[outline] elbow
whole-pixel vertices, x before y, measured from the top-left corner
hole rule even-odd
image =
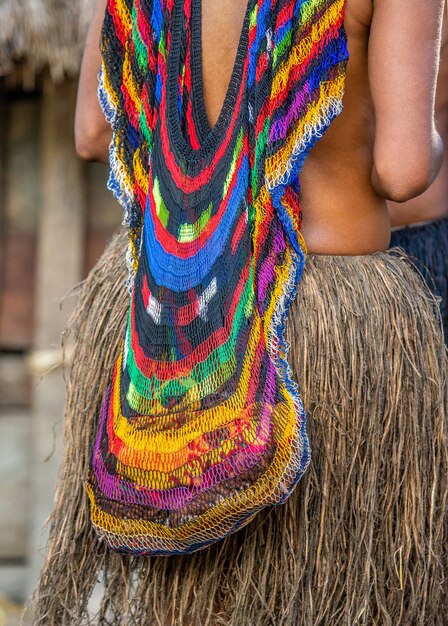
[[[87,161],[97,161],[97,154],[94,145],[89,142],[83,139],[81,140],[76,140],[75,144],[76,152],[77,156],[81,159]]]
[[[103,139],[94,134],[75,134],[75,145],[76,153],[80,159],[87,161],[100,161],[104,162],[105,158],[104,143]]]
[[[403,203],[422,194],[430,185],[433,179],[424,171],[418,172],[414,171],[410,172],[404,172],[401,170],[396,171],[391,168],[386,172],[382,173],[381,170],[375,169],[373,179],[374,188],[379,195],[385,199],[399,203]]]
[[[389,155],[375,158],[372,179],[373,186],[379,195],[384,198],[399,203],[403,203],[424,193],[431,185],[440,170],[443,158],[443,145],[439,135],[432,146],[428,150],[412,151],[403,150],[399,157],[391,158]]]
[[[112,135],[110,127],[100,129],[92,128],[86,128],[75,125],[75,150],[79,158],[86,161],[94,161],[108,163],[109,147]]]

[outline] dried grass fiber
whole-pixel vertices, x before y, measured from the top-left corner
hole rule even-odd
[[[290,358],[307,408],[313,454],[311,467],[286,506],[262,512],[251,525],[219,544],[189,557],[139,559],[115,555],[99,543],[89,521],[88,503],[84,487],[102,397],[119,349],[127,304],[124,262],[125,234],[119,234],[81,287],[79,304],[70,328],[76,342],[75,356],[69,372],[66,418],[66,451],[51,526],[48,556],[36,594],[35,624],[49,626],[92,624],[122,626],[221,626],[375,626],[444,626],[448,612],[448,591],[446,585],[448,471],[446,409],[446,357],[433,300],[400,252],[382,253],[365,257],[309,257],[299,297],[289,317]],[[99,577],[105,586],[98,615],[88,615],[88,601]]]
[[[67,74],[72,76],[78,73],[85,38],[92,14],[95,0],[0,0],[0,75],[10,72],[17,61],[25,61],[28,74],[35,74],[48,65],[54,80],[60,80]]]
[[[448,223],[448,217],[421,225],[401,228],[392,233],[391,246],[402,248],[411,259],[432,291],[440,300],[442,323],[444,330],[445,341],[448,345]]]

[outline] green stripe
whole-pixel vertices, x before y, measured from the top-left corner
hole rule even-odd
[[[148,68],[148,60],[147,49],[145,45],[138,29],[136,10],[134,6],[132,13],[132,37],[133,41],[137,59],[140,69],[144,71]]]
[[[249,28],[251,29],[255,27],[257,19],[258,11],[258,4],[256,4],[251,12],[249,22]]]
[[[212,209],[212,203],[210,203],[207,209],[203,211],[198,220],[194,224],[183,223],[179,226],[178,237],[179,242],[184,243],[189,243],[193,241],[199,237],[202,233],[209,222],[211,217]]]
[[[242,148],[244,133],[243,127],[241,128],[235,146],[234,154],[232,160],[231,166],[224,185],[223,194],[223,199],[227,195],[229,187],[231,183],[232,178],[235,172],[238,159],[240,155]]]
[[[290,29],[285,35],[281,41],[276,44],[273,55],[273,63],[274,67],[276,67],[281,57],[288,51],[291,46],[292,36],[292,29]]]
[[[153,193],[155,201],[157,215],[160,221],[166,229],[169,219],[169,213],[161,195],[160,191],[160,187],[159,183],[158,178],[155,178],[154,183]]]
[[[257,198],[259,191],[260,184],[264,184],[264,178],[260,179],[258,174],[263,164],[262,161],[265,157],[265,150],[268,142],[271,119],[268,116],[265,120],[263,129],[257,136],[256,140],[255,153],[254,166],[251,173],[251,183],[253,198]]]
[[[140,128],[142,135],[147,141],[150,148],[152,145],[152,133],[149,128],[147,124],[147,120],[145,114],[144,108],[142,106],[139,117],[140,123]]]
[[[253,312],[254,296],[253,268],[251,265],[250,276],[236,310],[229,340],[212,352],[206,360],[194,366],[187,376],[180,379],[161,381],[155,376],[148,378],[143,375],[136,364],[130,341],[130,333],[128,333],[128,350],[127,367],[131,381],[127,397],[130,405],[134,410],[139,411],[140,404],[139,395],[149,400],[155,396],[163,404],[169,401],[170,397],[180,395],[193,386],[199,386],[200,393],[198,397],[203,398],[213,390],[207,380],[212,374],[223,373],[222,370],[227,368],[225,380],[220,380],[220,385],[235,372],[235,358],[236,342],[242,326]],[[127,325],[130,326],[130,312]]]

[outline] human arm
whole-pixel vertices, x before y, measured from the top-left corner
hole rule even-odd
[[[372,175],[373,186],[379,195],[399,202],[403,202],[420,194],[428,188],[438,173],[442,161],[443,145],[435,127],[434,110],[436,83],[439,60],[441,24],[444,0],[375,0],[369,43],[369,77],[375,114],[374,165]]]
[[[87,36],[82,63],[79,81],[75,118],[75,141],[77,154],[84,160],[109,163],[109,146],[112,135],[111,128],[105,118],[98,99],[98,74],[101,64],[101,56],[99,46],[101,31],[107,4],[107,0],[97,0]]]

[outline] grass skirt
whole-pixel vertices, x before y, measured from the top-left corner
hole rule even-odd
[[[113,554],[99,541],[89,521],[89,505],[84,489],[102,399],[121,343],[128,298],[124,285],[126,273],[124,265],[125,235],[119,233],[81,287],[79,305],[70,328],[75,340],[75,356],[68,375],[65,441],[66,449],[51,525],[47,559],[35,596],[35,624],[49,626],[92,624],[120,626],[266,626],[445,625],[448,612],[446,579],[448,473],[446,407],[446,353],[436,319],[434,301],[406,259],[395,252],[362,257],[309,256],[300,292],[289,318],[290,360],[308,412],[308,428],[312,449],[311,466],[286,505],[262,511],[249,526],[217,545],[187,557],[134,558]],[[89,615],[88,602],[99,578],[103,583],[98,614]]]
[[[445,340],[448,345],[448,217],[426,224],[398,229],[392,233],[391,246],[402,248],[411,258],[434,294],[441,299],[440,303]]]

